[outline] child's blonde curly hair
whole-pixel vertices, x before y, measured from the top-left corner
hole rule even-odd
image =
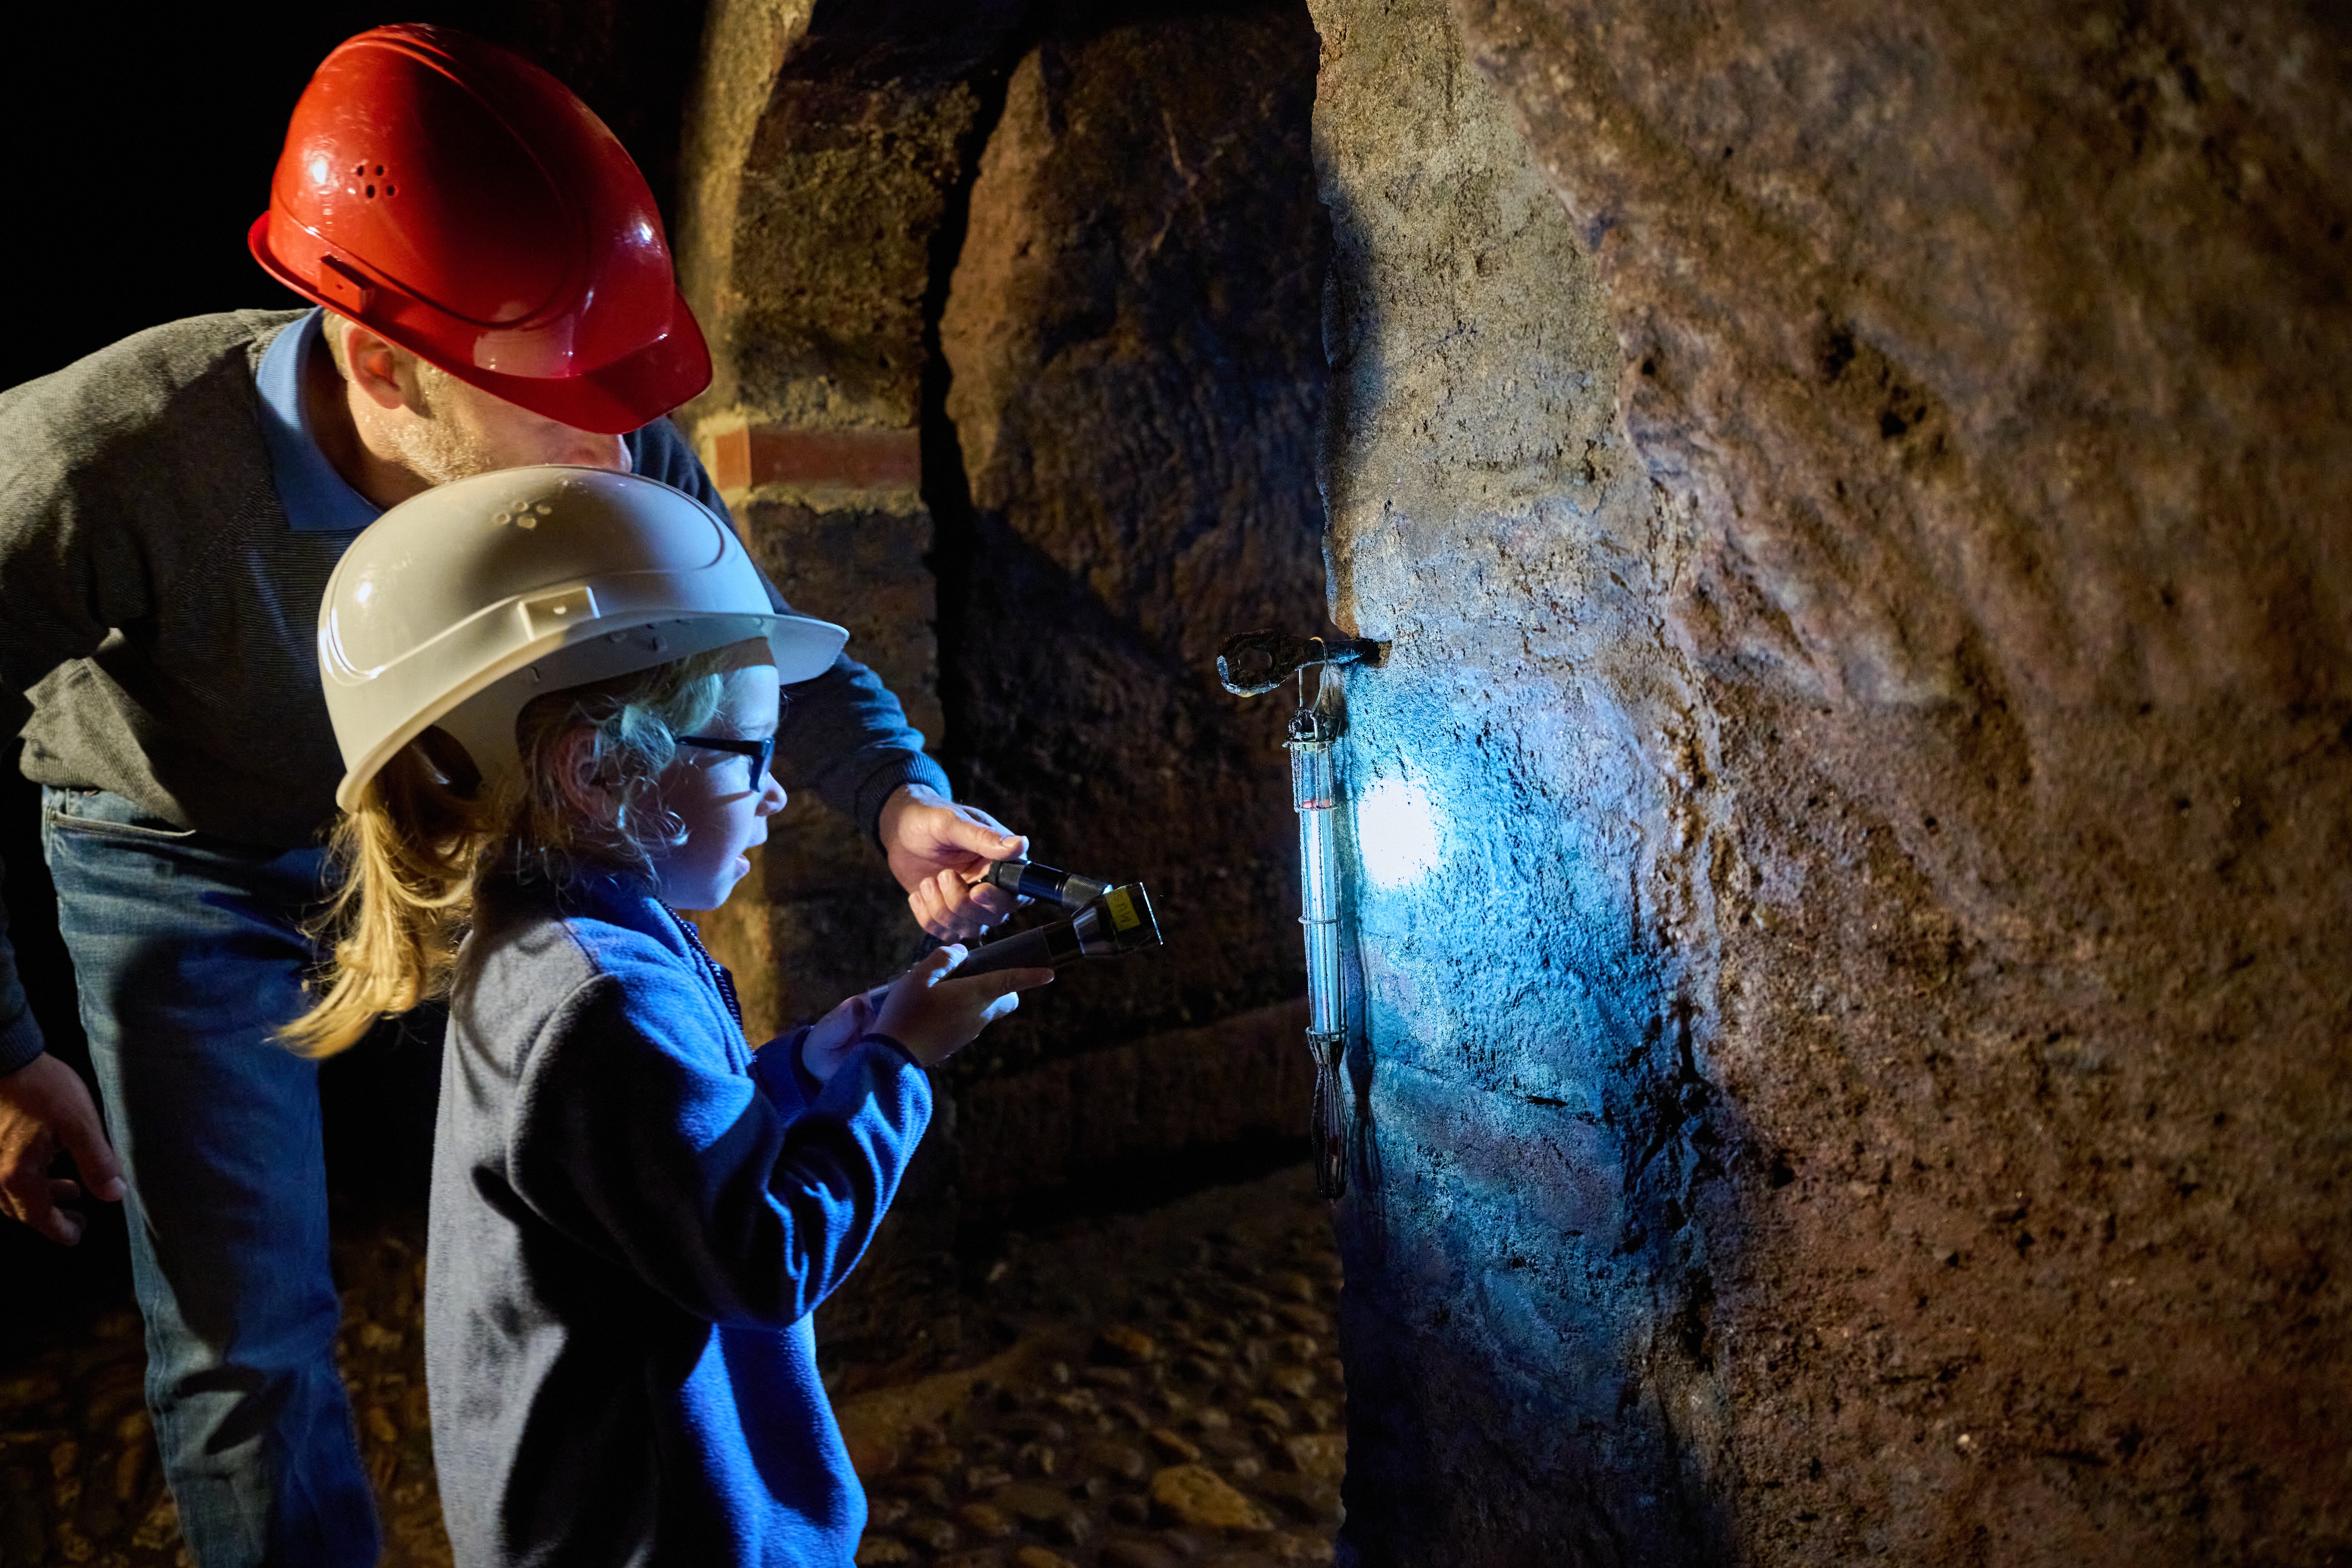
[[[332,941],[333,962],[312,1007],[280,1032],[280,1040],[303,1056],[321,1058],[353,1046],[383,1017],[447,994],[481,879],[499,872],[564,887],[598,871],[652,877],[651,851],[677,844],[681,825],[659,805],[657,783],[677,755],[678,737],[704,727],[719,710],[727,656],[723,649],[541,696],[524,706],[516,721],[520,770],[499,787],[486,791],[465,752],[442,730],[429,730],[386,762],[335,827],[331,850],[342,879],[311,934]],[[610,811],[592,816],[567,801],[562,772],[583,767]],[[566,738],[585,730],[590,742],[578,757],[565,753]]]

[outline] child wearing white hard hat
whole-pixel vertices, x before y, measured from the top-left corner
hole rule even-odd
[[[730,980],[678,911],[723,902],[785,797],[770,770],[782,686],[822,670],[843,645],[840,628],[773,611],[733,531],[692,499],[649,479],[582,468],[509,470],[438,488],[384,514],[344,555],[320,612],[321,673],[345,763],[336,973],[289,1042],[315,1055],[349,1046],[378,1017],[446,989],[451,1005],[431,1198],[425,1351],[440,1492],[457,1563],[848,1563],[866,1508],[815,1369],[809,1312],[842,1280],[873,1235],[930,1114],[926,1068],[966,1044],[1050,969],[956,978],[957,947],[754,1051],[744,1038]]]

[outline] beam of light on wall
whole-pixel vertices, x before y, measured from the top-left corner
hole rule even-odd
[[[1356,835],[1365,874],[1375,886],[1384,890],[1398,890],[1420,879],[1439,859],[1439,811],[1420,784],[1408,780],[1377,779],[1355,805]]]

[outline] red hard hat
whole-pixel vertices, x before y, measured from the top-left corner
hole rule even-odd
[[[268,208],[247,235],[254,256],[279,281],[476,387],[576,428],[614,435],[636,429],[700,392],[711,379],[709,351],[677,286],[660,217],[639,170],[604,125],[554,77],[507,51],[447,28],[401,24],[361,33],[329,54],[296,105]]]

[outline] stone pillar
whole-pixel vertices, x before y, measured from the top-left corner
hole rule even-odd
[[[680,173],[680,282],[713,345],[714,384],[680,416],[758,560],[793,605],[847,626],[850,649],[895,691],[935,752],[945,736],[939,698],[933,518],[923,494],[928,343],[956,235],[952,205],[967,181],[984,100],[974,85],[1016,8],[983,4],[946,11],[911,0],[852,7],[807,0],[712,0]],[[704,922],[712,948],[735,972],[754,1042],[904,968],[920,938],[879,853],[857,828],[803,788],[775,821],[748,883]],[[955,1353],[955,1316],[932,1319],[951,1281],[958,1220],[955,1100],[941,1091],[931,1128],[862,1268],[825,1309],[826,1359],[894,1360],[919,1340],[929,1353]],[[934,434],[930,457],[955,459]]]
[[[1316,322],[1325,239],[1307,149],[1316,37],[1296,0],[1182,15],[1147,5],[1098,10],[1048,25],[1013,68],[980,166],[940,331],[967,497],[942,522],[940,555],[951,761],[976,796],[1031,833],[1039,859],[1150,887],[1169,946],[1112,964],[1077,966],[955,1065],[965,1105],[966,1200],[998,1204],[1115,1167],[1149,1181],[1191,1148],[1255,1143],[1259,1154],[1294,1149],[1312,1099],[1302,1027],[1295,837],[1281,737],[1289,699],[1235,700],[1217,686],[1213,655],[1224,636],[1265,626],[1320,630],[1323,613],[1313,454],[1325,381]]]
[[[1280,700],[1243,703],[1217,688],[1212,657],[1223,636],[1267,624],[1312,632],[1323,617],[1314,454],[1324,379],[1317,321],[1325,245],[1307,147],[1316,39],[1297,4],[1239,5],[1193,17],[1148,5],[1007,22],[985,7],[930,15],[718,0],[683,174],[682,273],[719,361],[716,383],[687,416],[754,551],[796,604],[851,625],[852,647],[899,692],[966,797],[1032,835],[1040,859],[1150,887],[1170,946],[1118,965],[1082,966],[940,1074],[943,1109],[912,1201],[935,1258],[968,1208],[996,1219],[1042,1193],[1108,1182],[1171,1187],[1297,1154],[1310,1100]],[[710,921],[715,944],[742,977],[754,1027],[811,1011],[904,963],[915,935],[875,853],[833,816],[800,800],[777,823],[755,879]],[[898,1220],[827,1324],[833,1344],[892,1339],[890,1258],[908,1252]]]
[[[926,301],[933,293],[933,247],[963,174],[982,99],[965,78],[994,40],[987,26],[926,31],[927,15],[845,18],[826,7],[755,0],[717,0],[707,26],[704,67],[689,117],[679,220],[682,282],[714,348],[714,384],[681,416],[758,559],[794,605],[848,626],[851,653],[880,674],[935,749],[941,740],[931,516],[922,498]],[[904,965],[916,936],[874,846],[803,789],[773,825],[751,881],[708,922],[715,943],[740,975],[754,1039]],[[896,22],[917,45],[876,52],[866,29]]]

